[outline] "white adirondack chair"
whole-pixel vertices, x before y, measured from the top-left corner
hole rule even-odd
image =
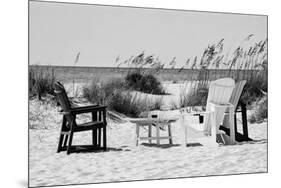
[[[229,103],[229,101],[235,85],[235,81],[230,78],[223,78],[211,82],[210,85],[207,100],[206,112],[188,112],[190,113],[183,112],[181,116],[182,118],[182,123],[185,131],[185,143],[187,143],[187,139],[188,135],[192,135],[199,138],[204,138],[204,144],[211,145],[218,145],[217,140],[217,135],[221,133],[219,127],[222,123],[226,108],[228,108],[230,114],[229,118],[230,132],[230,136],[233,144],[235,142],[234,123],[233,115],[234,113],[234,109],[233,105]],[[195,114],[199,114],[204,116],[204,123],[202,124],[196,123],[198,124],[192,124],[190,120]]]

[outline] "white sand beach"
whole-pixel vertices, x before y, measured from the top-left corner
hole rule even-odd
[[[61,117],[54,106],[50,105],[39,105],[38,100],[30,100],[30,126],[39,127],[39,129],[34,128],[29,130],[29,168],[30,186],[43,186],[69,184],[92,183],[119,181],[142,180],[201,176],[263,172],[267,172],[267,122],[256,124],[249,124],[249,137],[255,141],[242,143],[237,145],[216,147],[198,146],[196,144],[186,147],[183,142],[182,130],[179,121],[172,123],[173,145],[168,145],[168,141],[162,140],[160,146],[153,144],[149,145],[146,141],[142,141],[138,148],[135,143],[135,125],[129,122],[123,123],[118,123],[108,120],[107,134],[108,148],[106,152],[101,151],[84,153],[73,153],[67,156],[65,152],[56,153],[61,122]],[[74,134],[73,144],[91,144],[91,132],[84,132]],[[141,134],[147,134],[147,130],[141,128]],[[167,134],[166,131],[161,131],[161,134]],[[242,122],[238,121],[238,128]],[[86,115],[79,119],[85,119]]]

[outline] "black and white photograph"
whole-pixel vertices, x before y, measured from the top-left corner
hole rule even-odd
[[[235,13],[125,6],[62,2],[35,1],[28,1],[28,183],[29,187],[72,185],[155,180],[242,174],[268,173],[268,16],[261,14]]]

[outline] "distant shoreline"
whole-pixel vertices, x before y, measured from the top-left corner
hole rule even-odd
[[[62,68],[77,69],[81,68],[82,69],[88,69],[86,68],[95,69],[118,69],[123,70],[136,69],[138,68],[128,67],[105,67],[99,66],[101,67],[93,66],[75,66],[57,65],[38,65],[34,64],[30,65],[29,63],[29,67],[34,67],[51,68],[49,67],[56,68]],[[182,69],[182,70],[189,71],[193,70],[194,71],[198,71],[202,69],[197,69],[183,68],[185,69],[179,68],[164,68],[161,70],[178,70],[178,71]],[[231,71],[260,71],[260,69],[231,69]],[[211,71],[216,70],[229,71],[229,69],[225,68],[222,68],[218,69],[207,69],[205,70]],[[141,68],[144,69],[149,70],[154,68]]]
[[[45,72],[50,72],[55,75],[57,80],[64,82],[71,82],[75,77],[75,81],[88,83],[97,78],[105,81],[108,80],[124,78],[129,72],[136,68],[122,67],[119,68],[115,67],[102,67],[70,66],[62,66],[40,65],[30,65],[29,70],[33,69],[35,71]],[[160,69],[158,73],[152,73],[161,81],[171,81],[176,82],[181,81],[200,80],[204,79],[213,80],[220,78],[227,77],[231,77],[236,80],[247,80],[254,74],[260,73],[261,70],[247,70],[231,69],[233,70],[225,69],[207,69],[202,71],[202,69],[181,69],[177,68],[171,69],[165,68],[167,69]],[[143,71],[149,71],[154,69],[148,68],[144,68]],[[267,76],[266,70],[262,75]]]

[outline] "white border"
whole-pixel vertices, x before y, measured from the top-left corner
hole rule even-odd
[[[269,15],[269,118],[269,174],[263,174],[243,175],[216,177],[188,178],[184,179],[162,180],[120,183],[95,184],[78,186],[67,186],[70,187],[113,187],[117,188],[122,187],[169,187],[248,187],[267,187],[271,184],[280,185],[278,180],[280,172],[280,162],[281,158],[280,153],[280,130],[281,124],[278,117],[280,110],[280,69],[281,61],[279,53],[281,53],[280,40],[281,33],[280,26],[281,11],[277,1],[263,0],[248,1],[244,0],[214,0],[210,1],[206,0],[187,1],[171,0],[135,0],[133,1],[125,0],[64,0],[70,2],[116,5],[178,9],[210,11],[259,14],[264,14]],[[26,187],[27,177],[27,75],[28,41],[27,36],[28,26],[27,28],[28,5],[27,0],[15,0],[11,1],[2,1],[0,7],[1,30],[0,28],[1,64],[0,72],[1,80],[1,90],[0,94],[1,104],[1,112],[0,116],[1,120],[1,134],[0,138],[1,148],[1,175],[0,187]]]

